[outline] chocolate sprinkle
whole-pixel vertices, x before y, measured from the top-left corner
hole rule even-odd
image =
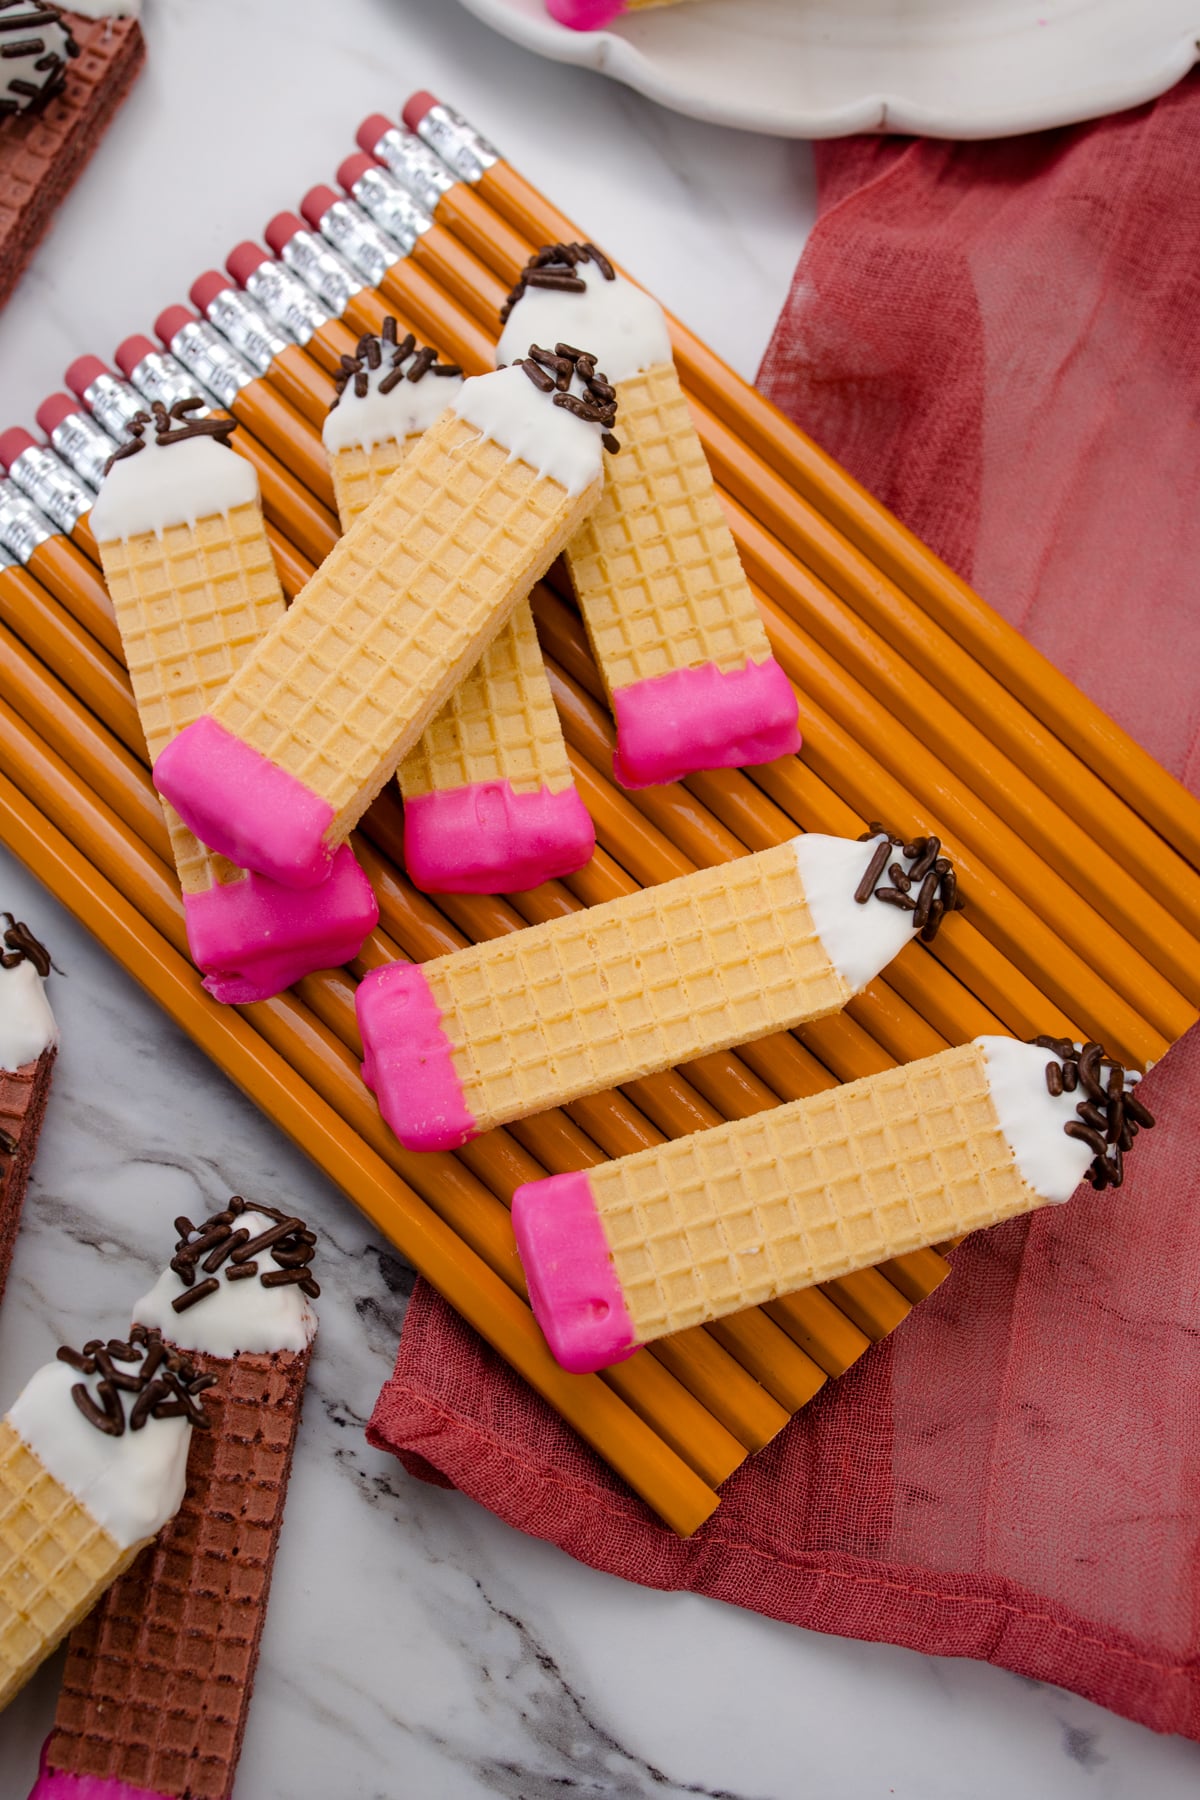
[[[502,306],[500,320],[502,325],[506,323],[515,305],[529,288],[537,288],[573,292],[586,292],[586,282],[575,272],[581,263],[592,262],[606,281],[616,280],[615,270],[607,258],[591,243],[558,243],[544,246],[534,253],[525,266]]]
[[[127,1341],[92,1339],[79,1351],[65,1345],[57,1351],[57,1358],[84,1375],[99,1374],[95,1396],[82,1381],[71,1388],[72,1401],[86,1420],[105,1435],[117,1437],[143,1428],[148,1419],[187,1416],[195,1427],[208,1428],[210,1421],[197,1396],[215,1382],[215,1376],[197,1373],[191,1360],[182,1352],[166,1344],[157,1330],[134,1324]],[[127,1418],[120,1394],[127,1392],[135,1397]]]
[[[437,351],[427,346],[420,346],[411,332],[399,337],[399,323],[393,315],[386,315],[380,332],[364,334],[357,342],[354,355],[342,355],[340,371],[335,379],[336,395],[330,406],[330,412],[336,408],[349,386],[357,398],[365,398],[370,388],[369,373],[385,368],[386,372],[378,383],[378,391],[385,395],[391,393],[403,379],[415,383],[428,374],[448,377],[462,375],[460,365],[439,362]]]
[[[79,55],[79,47],[61,10],[56,5],[43,5],[30,11],[27,0],[0,0],[0,34],[35,31],[40,35],[4,42],[0,50],[0,60],[14,60],[30,55],[38,57],[33,67],[44,79],[36,83],[20,77],[0,81],[0,119],[23,112],[38,113],[63,92],[66,85],[67,61]],[[39,28],[57,24],[64,34],[63,55],[49,49]],[[11,17],[2,16],[19,7],[25,8]]]
[[[1131,1146],[1139,1130],[1152,1127],[1156,1119],[1136,1096],[1137,1076],[1130,1077],[1123,1065],[1108,1056],[1097,1042],[1091,1040],[1081,1048],[1070,1039],[1041,1035],[1030,1041],[1053,1054],[1045,1069],[1047,1089],[1053,1097],[1082,1089],[1084,1097],[1075,1104],[1076,1117],[1064,1123],[1065,1134],[1088,1145],[1095,1154],[1084,1177],[1097,1189],[1122,1186],[1124,1175],[1124,1154]],[[1107,1066],[1107,1078],[1101,1080]]]
[[[7,927],[0,938],[4,948],[0,955],[0,967],[10,969],[25,961],[32,962],[39,976],[44,979],[49,975],[53,966],[48,951],[34,936],[26,924],[15,920],[12,913],[4,912],[1,916],[8,922]]]
[[[227,1206],[196,1227],[185,1215],[174,1220],[178,1239],[170,1265],[187,1290],[171,1303],[178,1314],[220,1289],[221,1280],[234,1281],[257,1276],[265,1287],[296,1283],[308,1297],[317,1298],[321,1291],[311,1271],[317,1238],[300,1218],[265,1205],[250,1205],[240,1196],[232,1196]],[[260,1213],[273,1223],[253,1237],[240,1219],[248,1211]],[[266,1272],[259,1274],[259,1258],[266,1258]],[[207,1278],[197,1281],[198,1270]]]
[[[145,448],[145,433],[148,426],[153,425],[156,443],[163,447],[201,437],[213,437],[225,447],[230,447],[229,439],[237,425],[237,420],[228,415],[191,416],[207,403],[198,395],[179,399],[169,409],[160,401],[153,402],[151,412],[138,411],[129,423],[127,440],[114,452],[105,465],[104,474],[108,473],[115,463],[137,454]]]
[[[599,424],[602,428],[601,443],[611,454],[619,450],[620,444],[610,428],[616,423],[617,407],[615,391],[603,376],[596,373],[594,355],[563,343],[558,343],[553,351],[531,344],[527,358],[517,360],[512,366],[520,368],[539,392],[552,395],[552,404],[568,411],[585,422]],[[578,382],[585,389],[582,395],[570,391],[573,382]]]
[[[853,897],[857,904],[864,905],[872,898],[913,914],[913,927],[925,944],[933,941],[945,916],[964,907],[965,901],[959,893],[955,872],[949,859],[942,855],[940,841],[936,836],[919,837],[907,842],[874,820],[858,841],[880,840]],[[907,871],[899,861],[890,860],[896,848],[912,865]],[[890,885],[878,885],[886,872]],[[919,889],[915,901],[910,890]]]

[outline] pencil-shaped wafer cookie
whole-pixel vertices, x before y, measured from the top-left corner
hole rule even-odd
[[[959,1048],[576,1174],[555,1176],[517,1189],[512,1217],[536,1315],[557,1360],[570,1371],[590,1371],[622,1359],[646,1342],[1070,1197],[1081,1181],[1120,1184],[1124,1152],[1152,1117],[1136,1098],[1136,1079],[1102,1058],[1100,1048],[983,1037]]]
[[[623,452],[607,462],[602,500],[568,546],[567,561],[587,630],[614,712],[617,730],[614,772],[628,788],[669,781],[698,770],[768,761],[800,748],[796,701],[788,680],[773,656],[676,372],[663,311],[653,299],[616,272],[592,245],[554,245],[536,253],[508,299],[496,360],[504,364],[521,341],[589,346],[619,399]]]
[[[576,790],[528,602],[524,599],[402,763],[397,775],[404,798],[405,866],[411,881],[430,892],[512,892],[572,873],[588,860],[595,846],[592,822]],[[409,335],[398,339],[395,319],[386,319],[383,336],[364,336],[340,379],[341,395],[327,417],[325,432],[343,530],[366,508],[462,383],[454,365],[442,366]]]
[[[4,1292],[18,1232],[26,1187],[44,1114],[57,1050],[58,1030],[45,994],[45,980],[51,969],[49,953],[25,925],[5,912],[0,930],[0,1299]]]
[[[356,992],[366,1080],[376,1094],[384,1118],[406,1148],[451,1149],[487,1128],[650,1074],[689,1059],[837,1012],[919,932],[932,935],[946,907],[958,904],[953,872],[931,838],[903,846],[883,834],[861,842],[808,833],[781,845],[419,964],[397,963],[370,973]]]
[[[208,1379],[154,1334],[135,1329],[127,1342],[94,1340],[78,1352],[64,1347],[58,1360],[38,1369],[0,1424],[0,1705],[1,1709],[181,1505],[191,1427],[206,1423],[199,1396]]]
[[[233,420],[193,417],[199,399],[142,416],[109,468],[91,516],[151,759],[156,761],[173,737],[202,714],[253,645],[284,615],[284,599],[266,536],[254,470],[225,446]],[[320,895],[301,895],[207,852],[168,804],[164,809],[183,894],[189,945],[209,991],[219,1000],[241,1004],[268,998],[307,974],[353,959],[379,916],[370,886],[348,847],[341,849]]]
[[[158,1542],[111,1587],[98,1608],[72,1634],[57,1710],[34,1800],[216,1800],[231,1795],[248,1713],[316,1319],[308,1297],[318,1291],[303,1257],[312,1255],[311,1233],[284,1214],[236,1201],[193,1231],[185,1219],[172,1268],[134,1310],[138,1317],[155,1320],[215,1382],[204,1399],[212,1428],[193,1444],[182,1506]]]
[[[212,848],[289,885],[313,886],[326,877],[330,858],[372,799],[594,505],[601,487],[601,442],[613,409],[579,382],[571,394],[541,393],[522,364],[469,381],[343,537],[283,618],[258,645],[203,717],[169,745],[155,768],[156,783],[199,837]]]

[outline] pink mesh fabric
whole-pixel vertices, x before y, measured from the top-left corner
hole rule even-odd
[[[1144,1097],[1165,1122],[1138,1144],[1126,1186],[1000,1228],[961,1247],[952,1280],[727,1483],[720,1511],[690,1542],[679,1542],[423,1284],[415,1291],[394,1375],[381,1394],[369,1434],[419,1475],[458,1486],[520,1529],[550,1539],[586,1562],[650,1585],[697,1590],[807,1627],[980,1659],[1065,1686],[1154,1728],[1200,1738],[1200,1493],[1200,1027],[1148,1077]],[[1200,334],[1194,329],[1200,249],[1200,81],[1192,79],[1155,104],[1100,124],[993,145],[863,140],[817,146],[823,208],[760,373],[761,386],[1178,776],[1200,793],[1200,505]]]

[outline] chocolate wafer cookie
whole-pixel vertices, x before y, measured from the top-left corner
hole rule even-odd
[[[24,1196],[47,1102],[57,1047],[57,1029],[43,989],[51,967],[49,954],[24,924],[7,914],[0,915],[0,1298],[4,1292],[22,1212]]]
[[[89,1780],[88,1793],[149,1793],[163,1800],[226,1800],[233,1786],[249,1706],[316,1320],[308,1299],[319,1291],[310,1271],[315,1238],[297,1218],[236,1199],[196,1230],[183,1218],[173,1267],[134,1310],[141,1323],[158,1319],[198,1370],[216,1379],[204,1397],[211,1428],[193,1439],[185,1498],[172,1524],[107,1593],[103,1602],[71,1635],[63,1685],[35,1799],[61,1794],[63,1775]]]
[[[51,97],[22,111],[0,113],[0,306],[7,300],[56,209],[85,166],[144,61],[145,43],[136,19],[89,18],[66,11],[62,18],[78,53],[66,57],[53,75]],[[21,39],[52,30],[49,25],[30,25],[11,7],[0,9],[0,23],[10,10],[13,24],[22,23]],[[53,11],[45,6],[30,16],[36,19]]]

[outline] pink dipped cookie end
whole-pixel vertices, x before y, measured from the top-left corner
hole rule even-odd
[[[379,920],[378,906],[369,882],[348,846],[342,846],[334,856],[328,879],[315,889],[289,889],[252,872],[239,881],[183,897],[191,956],[205,976],[204,987],[220,1003],[235,1005],[253,1004],[274,997],[307,975],[352,961]]]
[[[115,1778],[88,1774],[80,1775],[51,1768],[47,1763],[51,1738],[43,1747],[37,1780],[27,1800],[171,1800],[171,1796],[163,1795],[157,1791],[134,1786]]]
[[[669,782],[703,770],[759,764],[800,750],[801,740],[796,699],[783,668],[772,657],[727,674],[711,663],[634,683],[613,691],[613,706],[618,730],[613,772],[622,786],[632,789]]]
[[[377,1099],[382,1117],[404,1148],[421,1151],[455,1150],[476,1135],[476,1124],[467,1107],[435,997],[419,964],[395,963],[371,973],[357,987],[356,1013],[363,1044],[362,1077]]]
[[[588,1174],[584,1171],[557,1175],[519,1186],[513,1197],[512,1221],[534,1314],[557,1363],[570,1373],[590,1373],[627,1359],[637,1350],[634,1327],[617,1280],[604,1231],[593,1200]]]
[[[152,770],[155,785],[201,842],[241,867],[263,875],[285,887],[306,889],[320,885],[330,874],[332,853],[325,839],[334,815],[327,802],[205,715],[177,735],[162,752]]]
[[[404,814],[405,865],[415,886],[427,893],[516,893],[577,871],[590,859],[596,844],[592,821],[574,786],[555,794],[544,788],[529,793],[517,793],[506,780],[434,792],[405,801]]]
[[[625,11],[625,0],[546,0],[546,10],[556,21],[575,30],[586,31],[603,28]]]

